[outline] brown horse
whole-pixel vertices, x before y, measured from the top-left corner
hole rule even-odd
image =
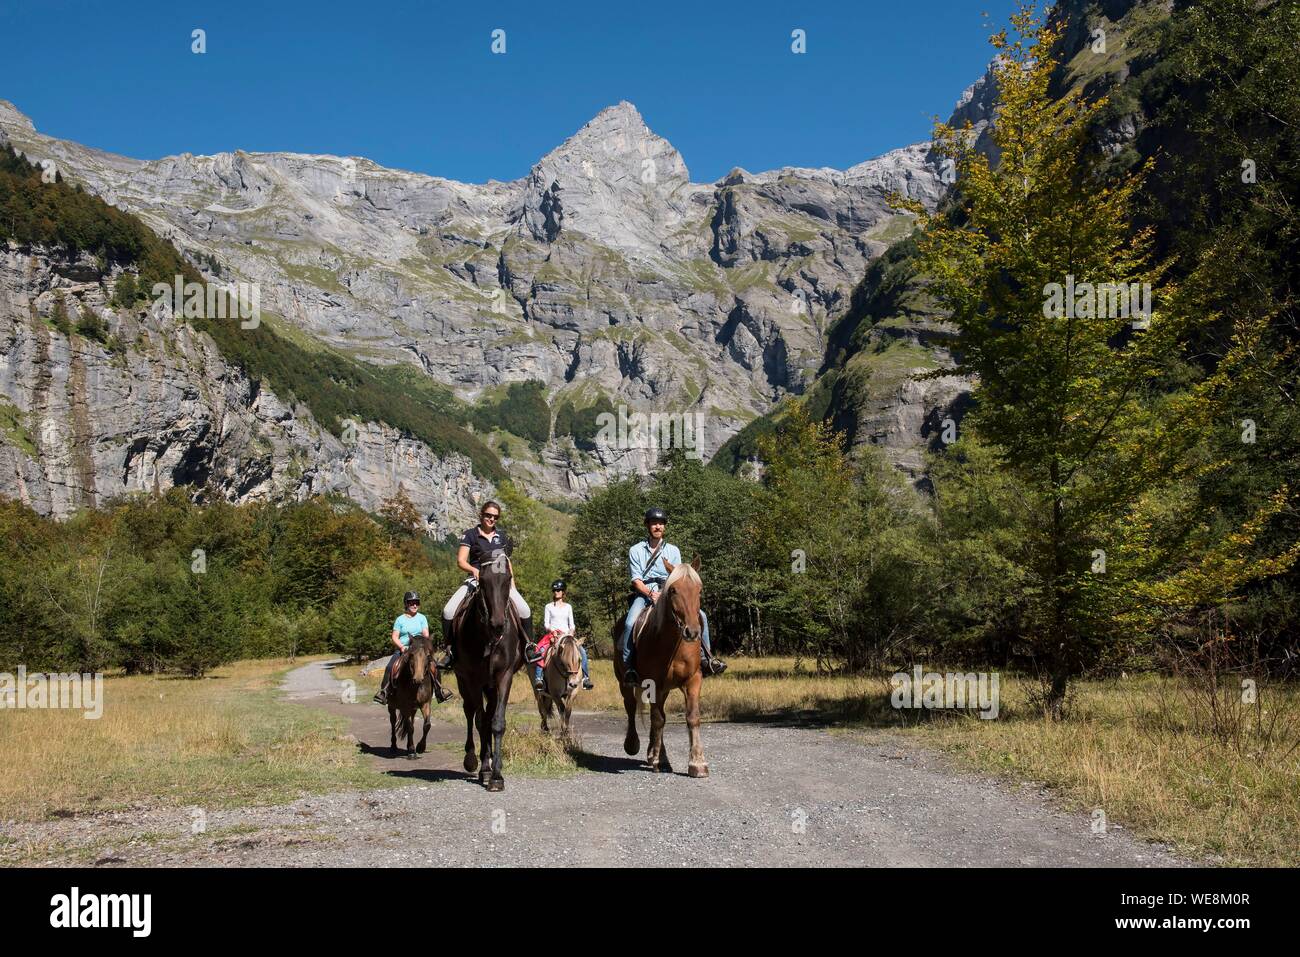
[[[478,585],[458,610],[451,626],[451,639],[457,652],[454,668],[467,722],[464,767],[467,772],[479,771],[479,782],[490,791],[504,791],[505,785],[501,770],[501,749],[513,676],[524,663],[524,645],[521,622],[510,601],[511,570],[502,553],[496,561],[483,563]],[[476,724],[481,744],[479,757],[474,755],[474,734]]]
[[[669,576],[659,597],[643,615],[632,635],[636,643],[636,668],[642,680],[641,687],[631,688],[623,684],[624,671],[621,656],[615,655],[615,674],[623,693],[628,722],[624,746],[626,754],[635,755],[639,749],[639,738],[635,725],[638,697],[650,704],[651,726],[646,758],[652,771],[672,770],[663,746],[666,698],[673,689],[681,689],[686,699],[686,714],[690,743],[688,771],[691,777],[708,777],[709,769],[704,759],[699,731],[700,692],[702,681],[700,638],[701,630],[700,610],[702,583],[698,573],[700,561],[697,555],[689,565],[664,563]],[[615,620],[613,632],[616,648],[621,637],[622,621]]]
[[[556,640],[551,649],[549,657],[543,670],[544,691],[534,691],[541,720],[542,733],[550,733],[548,719],[552,713],[552,705],[558,711],[561,723],[560,736],[568,739],[574,698],[581,685],[582,680],[580,646],[582,641],[571,634]]]
[[[432,695],[432,680],[428,671],[433,649],[430,640],[422,636],[412,638],[409,646],[399,657],[392,679],[388,696],[391,735],[390,746],[396,752],[398,735],[406,735],[406,756],[411,759],[424,752],[430,727],[430,702]],[[417,708],[423,713],[423,732],[418,745],[414,746],[414,718]]]

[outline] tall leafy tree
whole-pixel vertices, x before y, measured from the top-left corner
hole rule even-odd
[[[961,203],[934,216],[912,203],[925,228],[918,241],[924,268],[958,332],[959,371],[978,376],[977,403],[968,424],[994,448],[1025,491],[1031,600],[1024,623],[1043,670],[1048,711],[1060,717],[1070,680],[1102,658],[1123,629],[1151,630],[1164,615],[1223,600],[1247,581],[1295,558],[1250,557],[1250,547],[1269,517],[1283,507],[1285,491],[1231,535],[1209,535],[1169,507],[1189,481],[1229,468],[1230,462],[1204,454],[1205,438],[1231,420],[1233,398],[1259,370],[1250,360],[1264,329],[1248,317],[1237,322],[1221,362],[1205,377],[1171,394],[1164,389],[1170,361],[1212,316],[1182,300],[1153,259],[1151,231],[1133,229],[1133,209],[1145,170],[1104,181],[1089,130],[1105,100],[1087,101],[1077,90],[1050,96],[1059,32],[1024,6],[1012,19],[1015,35],[1002,30],[992,38],[999,100],[992,133],[997,163],[975,148],[968,133],[939,123],[935,148],[956,162]],[[1151,310],[1123,308],[1120,289],[1152,296]]]

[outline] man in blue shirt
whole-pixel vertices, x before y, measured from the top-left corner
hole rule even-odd
[[[657,600],[660,591],[669,576],[664,560],[675,565],[683,563],[679,549],[665,540],[666,513],[662,508],[654,507],[645,512],[647,538],[634,544],[629,551],[629,566],[633,592],[633,599],[625,621],[619,649],[625,669],[624,683],[636,686],[641,680],[631,664],[634,650],[631,636],[634,625],[644,609]],[[705,676],[721,674],[727,667],[726,663],[712,656],[708,620],[703,608],[700,609],[702,666]]]

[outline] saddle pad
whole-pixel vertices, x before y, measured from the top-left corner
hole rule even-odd
[[[464,620],[468,615],[476,594],[476,590],[471,590],[454,614],[451,622],[450,635],[453,642],[458,641]],[[523,636],[523,630],[522,621],[512,601],[508,603],[507,614],[515,625],[517,633]]]

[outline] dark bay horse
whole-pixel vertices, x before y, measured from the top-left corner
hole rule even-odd
[[[542,733],[550,733],[548,721],[554,709],[558,711],[561,724],[560,733],[562,738],[568,738],[574,699],[582,683],[581,656],[581,640],[570,634],[555,640],[543,671],[544,690],[534,692],[541,720]]]
[[[433,649],[430,640],[422,636],[413,637],[406,651],[399,657],[392,680],[388,697],[391,735],[390,746],[396,752],[398,735],[406,735],[406,756],[411,759],[424,752],[430,727],[430,702],[432,695],[432,680],[428,671]],[[423,731],[418,746],[414,746],[414,718],[417,708],[423,713]]]
[[[700,561],[697,555],[690,564],[675,565],[664,561],[669,576],[656,602],[646,611],[634,632],[636,643],[636,668],[642,680],[642,687],[631,688],[623,684],[624,671],[621,656],[615,655],[615,674],[623,693],[628,722],[624,748],[627,755],[635,755],[640,747],[635,722],[638,699],[646,700],[650,707],[650,737],[646,758],[652,771],[672,770],[663,746],[666,699],[672,690],[681,689],[685,697],[690,746],[688,770],[691,777],[708,777],[709,769],[704,759],[699,731],[700,692],[702,681],[700,638],[701,633],[700,604],[702,582],[698,574]],[[616,648],[621,638],[622,621],[615,619],[613,631]]]
[[[524,646],[521,623],[510,601],[511,570],[501,554],[495,561],[483,563],[478,585],[457,612],[452,624],[451,637],[457,652],[454,669],[467,723],[464,765],[466,772],[479,771],[479,782],[490,791],[504,791],[505,785],[501,770],[502,739],[506,722],[506,712],[514,673],[524,664]],[[480,740],[480,755],[474,755],[474,732],[476,723]]]

